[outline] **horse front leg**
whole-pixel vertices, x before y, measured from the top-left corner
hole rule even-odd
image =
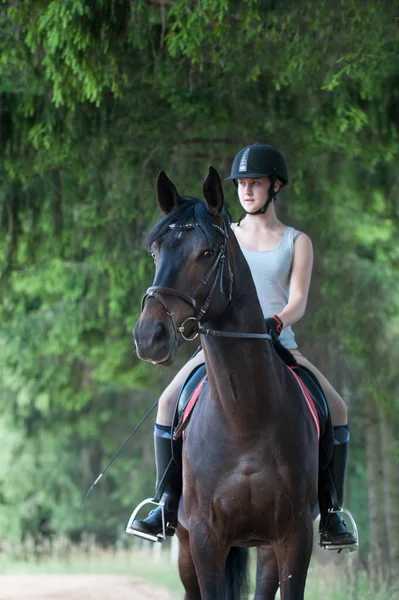
[[[178,565],[180,577],[181,580],[185,589],[185,593],[184,600],[201,600],[201,595],[196,572],[190,548],[190,540],[188,531],[179,523],[177,530],[177,533],[179,541],[179,550]]]
[[[229,549],[229,547],[221,543],[213,536],[211,536],[206,525],[203,521],[197,520],[194,527],[189,531],[191,554],[194,562],[199,584],[201,600],[223,600],[226,598],[225,589],[225,572],[226,560]]]
[[[291,532],[282,542],[275,546],[275,551],[278,564],[280,584],[280,596],[281,600],[304,600],[304,595],[307,573],[311,556],[313,540],[313,527],[312,516],[309,510],[309,514],[304,518],[299,519],[295,522]]]
[[[256,586],[254,600],[274,600],[279,586],[279,578],[278,563],[273,546],[259,546],[257,550],[257,559]]]

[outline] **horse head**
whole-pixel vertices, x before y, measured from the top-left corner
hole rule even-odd
[[[180,344],[185,340],[194,339],[200,323],[212,321],[223,312],[231,295],[232,279],[228,262],[226,269],[226,253],[229,223],[223,208],[223,191],[219,173],[211,166],[203,185],[204,202],[198,199],[180,195],[172,181],[161,171],[157,179],[157,202],[164,216],[147,235],[146,246],[153,256],[155,264],[155,277],[152,285],[147,291],[143,299],[142,313],[134,329],[134,335],[138,356],[143,360],[164,365],[170,365]]]

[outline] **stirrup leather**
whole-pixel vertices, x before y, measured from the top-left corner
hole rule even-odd
[[[126,529],[126,533],[142,538],[146,539],[153,542],[162,542],[167,538],[166,534],[167,530],[173,528],[170,524],[165,522],[165,516],[164,501],[157,502],[152,498],[147,498],[140,503],[135,509],[132,514],[128,522]],[[162,533],[154,535],[136,530],[132,527],[134,521],[141,508],[148,504],[152,504],[156,506],[161,508],[162,514]]]
[[[323,539],[323,532],[320,532],[320,539],[319,543],[320,547],[326,550],[333,550],[339,553],[343,550],[347,550],[350,552],[356,551],[359,546],[359,541],[358,530],[354,519],[349,510],[343,508],[337,509],[339,510],[329,509],[329,514],[336,513],[340,513],[346,516],[349,520],[353,531],[352,533],[355,538],[355,542],[350,544],[332,544],[329,540]]]

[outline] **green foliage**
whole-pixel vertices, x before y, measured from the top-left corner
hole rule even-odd
[[[315,2],[308,0],[284,3],[226,0],[151,2],[65,0],[2,2],[0,42],[0,322],[1,426],[9,431],[3,459],[0,532],[5,532],[8,515],[13,514],[10,532],[21,535],[25,522],[40,519],[66,532],[100,528],[103,539],[114,536],[122,513],[126,517],[134,501],[152,490],[151,434],[149,425],[88,501],[90,508],[77,514],[72,507],[144,412],[150,398],[162,388],[161,374],[136,360],[130,333],[140,310],[140,298],[152,278],[152,262],[141,248],[142,233],[156,220],[154,181],[160,167],[170,173],[182,192],[198,196],[210,163],[226,176],[237,148],[260,139],[280,147],[289,160],[290,184],[283,197],[283,215],[310,233],[317,251],[312,316],[299,331],[305,344],[314,348],[337,345],[349,382],[352,410],[361,415],[361,397],[366,389],[395,413],[398,394],[397,371],[399,322],[397,165],[399,154],[398,129],[398,38],[394,4],[373,1]],[[364,486],[364,468],[360,447],[351,477]],[[230,212],[239,215],[234,189],[225,187]],[[365,491],[354,500],[362,506]]]

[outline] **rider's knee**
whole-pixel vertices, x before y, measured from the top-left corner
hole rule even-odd
[[[330,411],[333,425],[337,426],[344,425],[348,423],[348,410],[346,405],[343,399],[339,397],[339,399],[334,399],[336,400],[333,404],[333,406],[330,405]]]
[[[339,411],[341,419],[344,423],[345,425],[348,421],[348,410],[346,405],[344,401],[342,400],[340,404]]]
[[[170,404],[173,396],[173,392],[169,389],[169,385],[162,393],[159,399],[159,408],[163,410],[163,411],[167,411]]]

